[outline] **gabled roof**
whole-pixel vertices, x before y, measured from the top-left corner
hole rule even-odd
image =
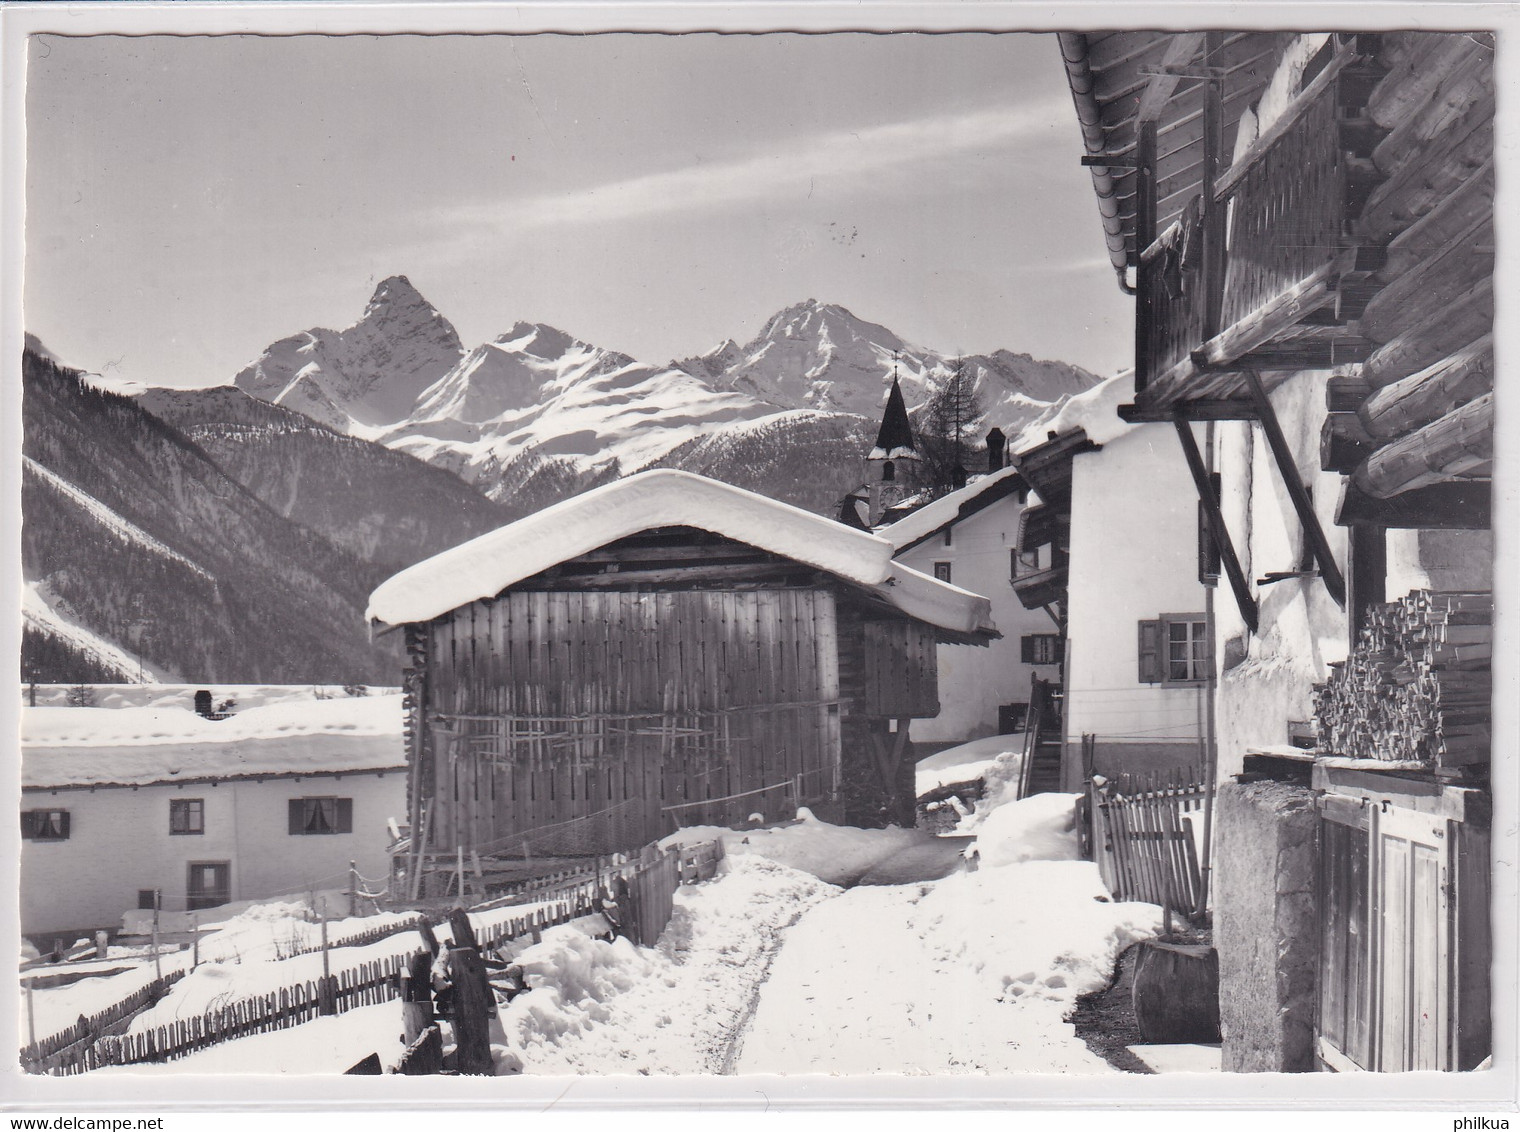
[[[1007,467],[972,481],[964,487],[939,498],[880,530],[879,535],[890,542],[898,554],[919,544],[954,523],[969,517],[1024,487],[1025,483],[1015,467]]]
[[[1039,495],[1043,502],[1058,511],[1070,508],[1072,477],[1072,460],[1081,453],[1099,450],[1100,446],[1092,442],[1082,428],[1050,438],[1046,443],[1020,453],[1014,457],[1016,467]]]
[[[687,526],[717,534],[812,567],[848,582],[905,614],[951,633],[987,638],[996,635],[987,598],[937,581],[893,561],[894,547],[888,540],[739,488],[687,472],[659,468],[622,479],[564,501],[414,565],[388,579],[372,593],[366,617],[390,625],[425,622],[474,601],[492,598],[506,589],[567,560],[644,531],[662,527]]]
[[[917,457],[911,426],[898,379],[894,377],[875,444],[868,456],[871,460],[891,460]]]

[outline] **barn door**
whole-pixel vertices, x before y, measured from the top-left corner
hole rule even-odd
[[[1375,1068],[1382,1071],[1441,1070],[1454,1068],[1446,1036],[1450,1029],[1452,929],[1449,897],[1450,839],[1447,821],[1431,815],[1389,806],[1373,812],[1372,864],[1373,994],[1375,1013]]]

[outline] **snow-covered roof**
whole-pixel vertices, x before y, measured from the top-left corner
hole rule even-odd
[[[21,709],[22,786],[34,788],[119,784],[130,785],[246,776],[339,773],[402,768],[406,763],[402,737],[402,695],[396,694],[286,701],[242,709],[223,720],[204,719],[187,704],[113,707],[36,706]]]
[[[1081,429],[1094,444],[1102,445],[1128,433],[1138,426],[1125,421],[1118,415],[1118,406],[1134,401],[1134,371],[1126,370],[1067,400],[1052,419],[1034,424],[1010,443],[1009,450],[1020,453],[1045,443],[1050,432],[1061,435]]]
[[[973,480],[965,486],[939,498],[878,531],[879,536],[889,541],[897,552],[911,546],[958,519],[966,505],[974,502],[985,493],[1019,476],[1015,467],[1007,467]]]
[[[388,579],[371,594],[367,617],[392,626],[427,621],[473,601],[486,599],[557,564],[626,537],[657,527],[688,526],[729,538],[824,571],[871,592],[904,612],[950,631],[968,634],[993,632],[988,599],[917,574],[893,562],[894,546],[887,540],[806,511],[712,479],[673,469],[656,469],[619,480],[550,507],[414,565]]]

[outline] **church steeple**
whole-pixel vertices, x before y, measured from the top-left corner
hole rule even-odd
[[[868,455],[868,459],[874,461],[885,461],[882,478],[889,480],[894,477],[887,470],[894,461],[905,459],[918,459],[911,426],[894,361],[893,379],[874,447]]]
[[[903,499],[906,487],[897,478],[897,465],[899,461],[919,459],[908,414],[896,370],[896,360],[894,356],[892,383],[875,444],[868,454],[868,461],[881,463],[880,474],[868,485],[869,499],[869,521],[873,526],[879,521],[884,510]]]

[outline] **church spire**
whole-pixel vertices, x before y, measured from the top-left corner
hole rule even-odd
[[[911,426],[896,370],[896,364],[894,359],[893,379],[875,444],[868,456],[869,460],[895,461],[902,459],[918,459]]]

